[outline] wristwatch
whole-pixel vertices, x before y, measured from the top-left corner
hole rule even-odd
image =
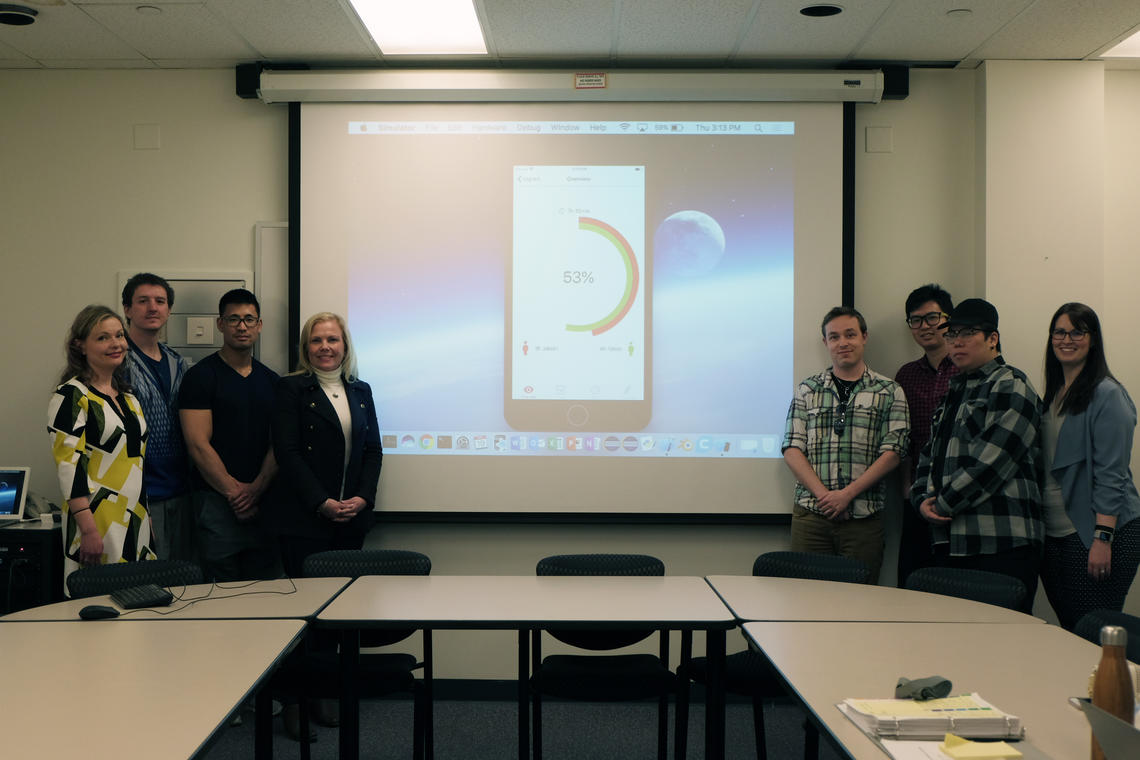
[[[1094,530],[1093,536],[1094,540],[1100,540],[1111,545],[1115,532],[1101,528],[1098,528]]]

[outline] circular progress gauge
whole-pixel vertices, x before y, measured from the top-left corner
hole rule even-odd
[[[581,216],[578,220],[578,229],[595,233],[607,239],[616,248],[624,263],[626,278],[624,290],[617,304],[610,313],[595,322],[584,324],[566,324],[565,330],[573,332],[587,332],[598,335],[616,326],[628,313],[636,297],[640,275],[636,259],[631,246],[622,234],[610,225],[597,219]]]

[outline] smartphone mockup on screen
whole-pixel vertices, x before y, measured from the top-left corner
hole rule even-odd
[[[513,174],[513,249],[508,288],[504,414],[510,427],[520,430],[638,431],[648,425],[651,415],[651,331],[645,225],[645,168],[641,166],[515,166]]]

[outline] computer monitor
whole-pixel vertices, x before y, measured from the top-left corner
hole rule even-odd
[[[0,522],[22,520],[30,476],[30,470],[26,467],[0,467]]]

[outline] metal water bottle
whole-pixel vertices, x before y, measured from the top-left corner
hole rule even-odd
[[[1092,700],[1093,704],[1123,720],[1132,725],[1134,718],[1134,690],[1128,663],[1125,656],[1127,641],[1127,632],[1125,628],[1117,626],[1104,626],[1101,630],[1102,657],[1097,669],[1093,687]],[[1091,744],[1091,760],[1105,760],[1105,756],[1094,735]]]

